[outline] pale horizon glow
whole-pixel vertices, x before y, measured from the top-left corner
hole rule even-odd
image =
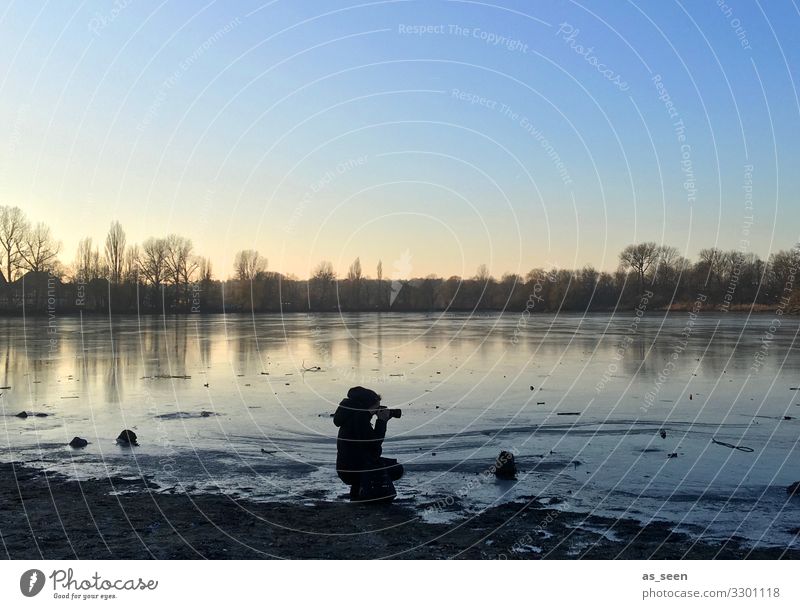
[[[510,0],[496,5],[411,2],[366,5],[344,2],[211,3],[199,6],[88,2],[80,7],[13,2],[0,10],[3,61],[0,70],[0,204],[20,206],[32,222],[45,221],[62,244],[61,262],[71,264],[79,239],[91,236],[101,249],[111,221],[122,222],[129,244],[175,232],[193,240],[196,252],[211,259],[216,279],[231,276],[235,251],[254,248],[270,261],[268,270],[305,278],[321,260],[330,260],[341,278],[357,256],[370,277],[381,259],[385,277],[473,276],[481,263],[496,277],[543,267],[617,269],[619,252],[631,242],[650,241],[671,245],[692,260],[702,248],[743,249],[763,258],[800,240],[797,161],[800,106],[790,66],[797,65],[798,45],[790,44],[800,19],[792,7],[729,2],[730,14],[713,3],[638,7],[607,1],[594,4],[591,12],[574,3],[539,4]],[[747,168],[752,166],[752,191],[747,191]]]

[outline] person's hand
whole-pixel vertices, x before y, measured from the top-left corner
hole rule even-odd
[[[377,412],[376,415],[379,420],[386,422],[391,418],[391,414],[389,409],[385,407],[381,407]]]
[[[377,415],[380,410],[386,408],[383,406],[381,406],[380,401],[377,401],[366,410],[370,413],[370,417],[375,416]]]

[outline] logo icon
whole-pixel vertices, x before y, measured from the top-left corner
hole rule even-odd
[[[45,575],[41,570],[35,569],[30,569],[23,573],[20,579],[20,589],[23,595],[27,597],[34,597],[42,590],[45,584]]]

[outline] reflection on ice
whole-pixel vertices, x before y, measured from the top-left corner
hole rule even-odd
[[[800,501],[788,497],[784,488],[799,477],[800,408],[797,403],[797,365],[790,355],[799,321],[787,318],[757,368],[752,367],[768,320],[744,315],[701,315],[685,348],[675,357],[686,313],[645,316],[623,351],[619,347],[630,326],[629,314],[532,316],[513,344],[516,314],[499,315],[349,314],[87,319],[59,318],[55,334],[49,333],[46,319],[0,319],[6,341],[0,356],[2,423],[2,459],[23,459],[78,477],[145,474],[161,492],[221,492],[267,500],[307,501],[311,497],[338,500],[345,490],[334,473],[336,430],[329,417],[350,385],[371,386],[383,395],[385,405],[403,407],[403,419],[391,421],[384,451],[404,463],[408,474],[397,484],[401,499],[416,504],[424,519],[438,521],[524,497],[553,498],[555,508],[620,517],[667,520],[711,539],[736,534],[760,543],[787,545],[800,515]],[[483,474],[501,449],[514,452],[519,470],[518,482],[503,483]],[[115,446],[114,439],[122,428],[136,431],[141,446],[134,449]],[[78,451],[66,444],[76,435],[90,443]],[[16,418],[21,410],[51,416]],[[752,454],[732,449],[727,445],[752,447]]]

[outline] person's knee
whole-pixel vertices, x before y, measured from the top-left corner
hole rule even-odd
[[[389,475],[392,480],[399,480],[404,474],[404,467],[399,464],[394,464],[389,470]]]

